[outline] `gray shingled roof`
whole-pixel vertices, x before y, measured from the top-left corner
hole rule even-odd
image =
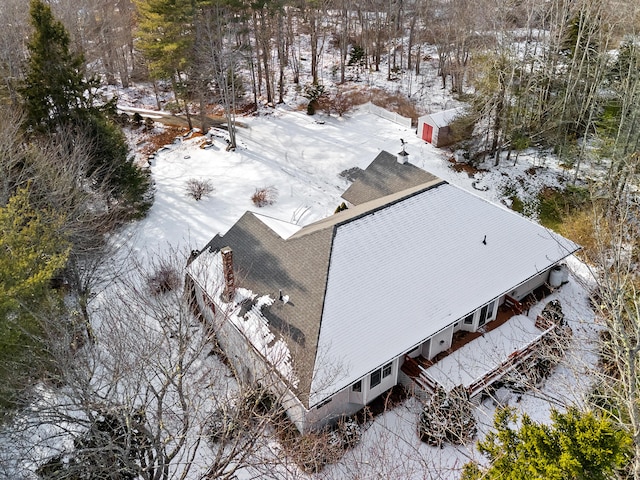
[[[268,294],[277,301],[270,306],[263,308],[262,312],[276,334],[280,334],[287,343],[292,355],[294,368],[300,381],[297,394],[302,402],[307,403],[316,352],[333,232],[333,228],[324,228],[298,238],[283,239],[250,212],[246,212],[224,236],[216,235],[207,246],[212,252],[229,245],[232,249],[237,285],[248,289],[260,295]],[[286,303],[278,301],[280,289],[290,300]]]
[[[429,182],[437,178],[433,175],[409,163],[402,164],[398,162],[396,156],[383,150],[363,172],[358,178],[343,194],[341,197],[353,205],[358,205]]]

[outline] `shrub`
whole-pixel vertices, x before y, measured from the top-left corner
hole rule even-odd
[[[234,411],[233,405],[223,405],[212,413],[209,422],[209,433],[210,437],[213,442],[226,441],[230,440],[242,432],[243,426],[238,416]]]
[[[350,57],[348,61],[348,66],[363,66],[366,60],[364,48],[358,45],[354,45],[350,53]]]
[[[325,108],[335,111],[341,118],[345,114],[351,111],[357,103],[357,97],[353,91],[349,91],[343,88],[339,88],[334,96],[333,96],[327,100]]]
[[[340,446],[344,449],[353,448],[359,443],[362,433],[359,425],[355,419],[351,418],[347,418],[339,422],[335,431],[337,433],[340,440]]]
[[[187,180],[185,188],[188,195],[197,201],[201,200],[203,197],[208,195],[214,191],[214,188],[210,180],[207,180],[191,178],[192,179]]]
[[[158,266],[157,270],[150,275],[147,281],[150,290],[153,295],[157,295],[169,292],[180,287],[181,281],[181,276],[175,267],[169,264],[163,263]]]
[[[333,462],[341,456],[341,447],[332,432],[312,432],[300,436],[291,453],[294,460],[305,473],[315,473],[320,471],[324,466]]]
[[[147,131],[152,130],[154,127],[154,121],[152,118],[148,117],[147,116],[144,120],[144,124],[146,132]]]
[[[135,112],[132,118],[132,121],[134,125],[136,128],[141,126],[144,120],[140,113],[136,112]]]
[[[307,106],[307,115],[309,115],[311,116],[315,114],[315,105],[314,107],[315,101],[311,101]]]
[[[321,99],[326,96],[325,86],[316,84],[306,85],[304,95],[309,101],[309,103],[307,106],[307,115],[314,115],[317,108]]]
[[[258,207],[262,207],[272,205],[276,202],[278,195],[278,191],[276,187],[272,186],[257,188],[251,198],[252,202]]]
[[[472,405],[469,401],[468,393],[461,387],[457,387],[448,393],[440,389],[432,395],[424,406],[419,418],[418,433],[422,441],[435,446],[441,446],[445,442],[461,444],[475,436],[477,429]]]

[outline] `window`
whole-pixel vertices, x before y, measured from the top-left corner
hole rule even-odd
[[[473,324],[473,321],[474,313],[470,313],[464,320],[464,324],[469,325]]]
[[[362,390],[362,381],[360,380],[358,381],[352,385],[352,391],[355,392],[361,392]]]
[[[382,373],[381,369],[378,369],[371,374],[370,379],[370,387],[371,389],[375,387],[381,383],[381,373]]]
[[[392,369],[392,364],[391,362],[383,366],[382,373],[382,378],[385,378],[391,375]]]
[[[488,309],[487,320],[491,320],[494,316],[494,313],[496,301],[494,299],[494,301],[490,303]]]
[[[486,305],[481,308],[479,320],[478,325],[479,327],[484,325],[486,321],[487,317],[488,309],[488,305]]]

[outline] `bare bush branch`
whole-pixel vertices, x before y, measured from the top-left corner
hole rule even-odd
[[[278,197],[278,191],[276,187],[272,186],[257,188],[251,198],[252,202],[258,207],[262,207],[272,205],[275,203]]]
[[[186,181],[185,188],[188,196],[198,201],[212,193],[215,189],[211,181],[209,180],[192,178]]]

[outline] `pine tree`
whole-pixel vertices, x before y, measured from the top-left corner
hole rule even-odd
[[[479,450],[490,460],[490,465],[486,470],[473,462],[464,466],[462,480],[488,479],[523,480],[542,478],[547,480],[582,479],[603,480],[614,477],[616,470],[624,466],[628,460],[631,441],[627,433],[619,429],[606,417],[592,412],[582,412],[574,407],[563,413],[554,410],[551,415],[552,424],[548,425],[536,423],[526,414],[522,416],[518,430],[511,426],[517,423],[518,417],[511,408],[497,410],[494,420],[494,428],[478,446]]]
[[[151,76],[155,79],[170,80],[177,103],[179,98],[183,97],[185,111],[190,128],[192,126],[186,98],[188,97],[183,84],[183,75],[193,60],[195,39],[196,35],[195,20],[201,0],[135,0],[139,15],[138,24],[138,45],[146,59]]]
[[[23,378],[28,377],[37,369],[38,360],[43,358],[45,349],[41,346],[42,336],[41,326],[33,313],[41,308],[51,294],[50,279],[65,265],[69,252],[68,244],[61,232],[64,218],[55,212],[34,209],[29,200],[29,187],[17,191],[5,206],[0,206],[0,407],[6,406]]]
[[[170,79],[178,72],[185,72],[195,39],[194,22],[197,0],[139,0],[135,2],[139,13],[138,31],[139,37],[139,46],[148,61],[150,72],[154,78],[161,78]]]
[[[34,32],[28,47],[30,55],[27,74],[21,92],[26,113],[26,126],[41,134],[56,134],[60,137],[80,138],[89,145],[85,170],[86,177],[91,177],[91,184],[106,185],[110,188],[112,198],[106,199],[107,204],[118,205],[108,200],[126,200],[127,213],[133,204],[133,214],[142,213],[150,204],[144,199],[149,187],[148,174],[140,170],[128,156],[129,150],[124,136],[120,128],[113,120],[116,99],[101,105],[97,104],[93,91],[98,85],[97,78],[86,79],[83,55],[70,52],[70,37],[62,23],[54,18],[50,7],[41,0],[32,0],[30,12]]]
[[[97,86],[95,79],[85,79],[84,57],[80,54],[72,53],[69,48],[70,42],[69,35],[62,23],[54,18],[50,6],[39,0],[32,0],[30,10],[31,22],[34,29],[28,48],[30,54],[26,78],[20,92],[24,100],[24,104],[27,115],[27,124],[36,130],[50,131],[73,120],[79,113],[91,110],[93,106],[92,88]]]

